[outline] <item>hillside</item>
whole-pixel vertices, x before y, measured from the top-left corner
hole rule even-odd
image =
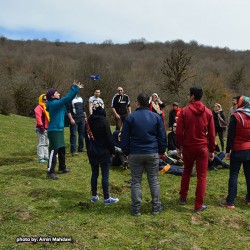
[[[73,79],[78,79],[86,85],[82,93],[86,104],[88,99],[93,93],[95,88],[101,88],[108,114],[111,114],[110,102],[118,86],[122,86],[133,101],[140,92],[145,92],[150,95],[155,92],[159,93],[161,98],[166,103],[168,111],[173,101],[177,101],[183,106],[187,103],[186,94],[189,87],[193,85],[202,86],[205,92],[203,100],[210,108],[216,102],[221,103],[224,110],[229,110],[232,96],[241,95],[250,95],[250,51],[232,51],[227,48],[216,48],[203,46],[194,41],[186,43],[180,40],[162,43],[148,43],[144,41],[132,41],[128,44],[123,45],[108,43],[101,44],[69,43],[41,41],[14,41],[1,37],[0,45],[0,113],[13,113],[28,116],[30,112],[36,105],[38,96],[50,88],[56,88],[63,96],[67,91]],[[100,74],[101,78],[97,81],[91,81],[90,75]],[[134,102],[131,107],[134,108]]]

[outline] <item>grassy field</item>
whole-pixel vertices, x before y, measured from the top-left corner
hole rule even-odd
[[[167,174],[160,175],[161,191],[161,199],[165,206],[165,210],[157,216],[150,215],[151,206],[149,191],[145,175],[143,179],[143,194],[142,217],[132,217],[129,212],[130,200],[130,186],[125,181],[130,178],[129,172],[121,167],[112,167],[110,175],[110,191],[112,196],[120,199],[119,203],[105,207],[101,201],[96,204],[90,203],[90,167],[85,153],[74,157],[69,154],[69,132],[66,128],[67,160],[67,167],[71,169],[71,173],[66,175],[59,175],[59,180],[53,181],[46,178],[46,164],[38,163],[36,156],[36,145],[37,141],[34,129],[35,123],[34,119],[14,115],[8,116],[0,116],[0,249],[155,249],[250,249],[250,208],[243,203],[246,190],[243,172],[240,173],[238,195],[236,202],[237,208],[233,210],[219,207],[218,202],[225,197],[227,192],[228,170],[208,171],[208,182],[206,199],[209,209],[199,214],[192,213],[193,208],[196,177],[192,177],[190,188],[188,204],[184,206],[178,206],[178,195],[181,177]],[[72,242],[46,242],[46,239],[52,241],[54,237],[71,237]],[[30,242],[16,243],[18,237],[25,237],[29,240],[40,240],[36,243]],[[101,184],[99,179],[99,187],[100,195],[102,201]],[[43,239],[39,237],[48,237]]]

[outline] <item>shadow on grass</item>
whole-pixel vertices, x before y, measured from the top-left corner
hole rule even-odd
[[[35,160],[33,159],[35,158],[21,156],[19,157],[7,157],[5,158],[1,157],[0,160],[0,166],[6,166],[13,165],[22,164],[29,163]]]
[[[14,176],[18,175],[20,176],[36,178],[45,179],[47,166],[46,164],[42,166],[44,168],[42,169],[41,170],[40,166],[36,168],[30,169],[32,168],[27,169],[23,168],[21,168],[17,170],[9,170],[6,172],[1,173],[5,175]],[[37,166],[39,164],[38,162]]]
[[[17,152],[12,152],[12,153],[5,157],[0,157],[0,166],[5,166],[21,164],[29,163],[33,161],[36,156],[35,157],[34,152],[21,152],[23,153]]]

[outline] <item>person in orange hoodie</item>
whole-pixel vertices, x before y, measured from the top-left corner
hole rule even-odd
[[[196,163],[197,182],[195,198],[194,212],[199,212],[208,208],[204,203],[206,188],[206,178],[208,167],[208,160],[214,160],[215,140],[215,135],[214,122],[212,113],[200,100],[203,95],[202,89],[198,87],[191,87],[188,97],[189,105],[183,108],[178,118],[176,132],[176,139],[177,155],[183,159],[184,163],[184,171],[182,176],[179,201],[180,205],[185,205],[186,203],[188,192],[190,179],[194,163]]]
[[[43,163],[48,161],[47,160],[49,159],[49,155],[48,151],[49,143],[47,132],[48,124],[50,119],[49,118],[49,114],[46,109],[46,103],[47,99],[45,94],[43,94],[39,96],[38,102],[38,106],[34,109],[36,121],[36,132],[38,140],[37,150],[37,154],[39,162]]]

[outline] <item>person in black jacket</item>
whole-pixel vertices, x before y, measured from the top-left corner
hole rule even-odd
[[[109,190],[109,178],[110,162],[111,156],[114,152],[114,144],[108,120],[106,118],[106,114],[103,103],[95,100],[92,105],[93,113],[89,118],[86,125],[87,132],[88,136],[86,136],[87,153],[91,167],[92,172],[91,181],[91,187],[92,195],[91,202],[96,202],[100,199],[97,194],[97,185],[99,173],[99,167],[101,168],[102,180],[102,185],[104,200],[104,204],[110,204],[115,203],[119,201],[119,199],[110,197]]]
[[[119,86],[117,90],[119,92],[115,94],[112,100],[111,108],[115,116],[116,128],[116,130],[120,130],[123,124],[125,119],[126,119],[127,115],[131,113],[131,109],[129,96],[125,94],[123,88]]]
[[[212,110],[214,120],[215,130],[216,135],[218,134],[221,146],[222,151],[224,151],[224,132],[226,129],[227,125],[225,116],[221,106],[219,103],[216,103],[215,102],[213,112]]]
[[[176,120],[180,112],[181,108],[180,108],[178,103],[176,102],[174,102],[172,106],[172,110],[169,113],[169,129],[171,130],[173,126],[174,123],[176,123]]]
[[[69,126],[70,128],[70,151],[72,155],[73,156],[77,154],[76,151],[77,131],[78,133],[78,152],[83,152],[84,148],[84,142],[85,124],[85,120],[84,103],[83,99],[80,95],[76,95],[76,96],[66,107],[68,115],[70,122]]]
[[[172,131],[168,134],[168,156],[175,158],[177,158],[176,140],[176,128],[177,124],[175,122],[172,127]]]

